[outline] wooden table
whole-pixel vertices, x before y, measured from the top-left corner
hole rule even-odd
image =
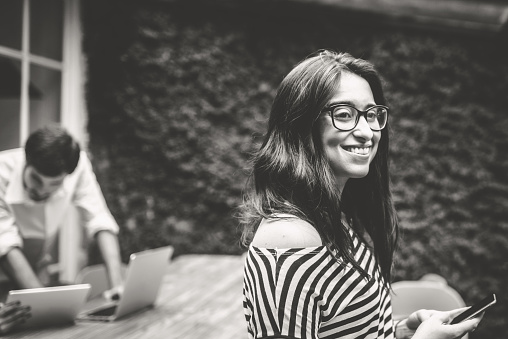
[[[170,264],[158,297],[155,307],[126,317],[111,323],[78,321],[73,325],[15,332],[8,334],[8,338],[68,339],[73,338],[85,339],[118,338],[126,339],[133,338],[197,339],[239,339],[247,337],[246,323],[243,315],[242,302],[243,257],[239,256],[213,255],[184,255],[177,258]]]

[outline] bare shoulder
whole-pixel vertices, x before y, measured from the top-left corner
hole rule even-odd
[[[280,218],[264,219],[261,223],[256,233],[252,242],[252,245],[256,247],[267,248],[299,248],[321,246],[322,242],[321,238],[315,228],[309,223],[299,218],[293,216]]]

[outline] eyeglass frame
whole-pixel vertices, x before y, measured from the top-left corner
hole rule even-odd
[[[373,131],[380,131],[384,129],[387,125],[389,113],[389,107],[382,105],[375,105],[371,106],[365,111],[360,110],[352,105],[344,103],[335,103],[337,104],[332,104],[324,108],[321,112],[322,113],[328,112],[332,121],[333,127],[340,131],[350,131],[356,128],[362,115],[368,123],[366,114],[373,108],[380,107],[386,109],[386,119],[385,123],[383,127],[379,129],[373,129],[369,124],[369,128]],[[340,106],[344,106],[352,108],[358,112],[355,123],[353,127],[349,129],[344,129],[338,128],[335,124],[335,120],[333,116],[333,109]]]

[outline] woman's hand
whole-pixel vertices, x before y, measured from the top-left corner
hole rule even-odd
[[[412,328],[408,328],[407,323],[408,318],[394,323],[396,324],[395,325],[395,338],[398,339],[411,339],[415,333],[416,329]]]
[[[11,302],[4,305],[0,303],[0,335],[7,333],[13,328],[17,325],[27,320],[30,316],[30,306],[23,306],[18,302]]]
[[[403,320],[396,323],[395,333],[396,339],[411,339],[422,322],[428,319],[433,315],[442,312],[431,310],[422,309],[417,311],[410,314],[408,318]]]
[[[478,317],[457,324],[451,325],[447,324],[456,316],[468,308],[467,307],[445,312],[430,310],[420,310],[413,313],[407,319],[404,324],[408,329],[408,333],[415,331],[413,336],[409,335],[402,338],[425,339],[450,339],[461,338],[465,333],[473,331],[477,327],[483,316],[483,313]]]

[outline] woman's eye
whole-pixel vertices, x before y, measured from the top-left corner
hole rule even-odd
[[[370,111],[366,113],[367,120],[372,121],[376,120],[378,115],[376,111]]]
[[[343,120],[348,120],[352,118],[353,116],[352,111],[346,108],[339,108],[335,110],[333,114],[334,119]]]

